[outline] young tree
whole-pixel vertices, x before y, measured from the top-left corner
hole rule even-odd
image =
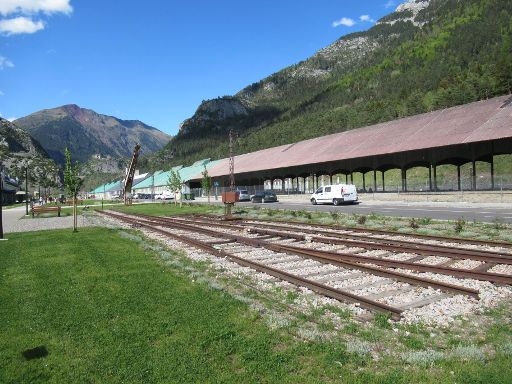
[[[212,186],[212,178],[208,175],[208,171],[207,170],[206,165],[204,165],[204,170],[202,173],[202,178],[201,183],[203,190],[207,193],[208,199],[208,203],[210,203],[210,193]]]
[[[176,194],[179,193],[180,195],[180,209],[182,206],[182,195],[181,190],[183,183],[183,182],[179,173],[179,171],[174,171],[176,170],[171,169],[168,181],[168,185],[171,191],[174,192],[175,196],[174,195],[175,206],[177,203],[176,198]]]
[[[65,157],[66,161],[64,173],[64,182],[66,193],[67,195],[72,197],[73,201],[73,231],[76,232],[77,230],[77,197],[78,193],[83,181],[78,174],[79,165],[76,161],[74,166],[72,165],[70,152],[67,147],[65,150]]]

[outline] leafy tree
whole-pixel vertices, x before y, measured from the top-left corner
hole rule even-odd
[[[77,161],[73,167],[71,160],[71,153],[67,147],[65,150],[65,157],[64,182],[66,194],[73,198],[73,231],[76,232],[77,230],[77,196],[80,189],[83,181],[79,174],[79,165]]]
[[[175,194],[174,198],[175,206],[177,203],[176,198],[176,194],[179,193],[180,197],[180,207],[182,207],[182,195],[181,190],[183,185],[183,181],[180,176],[179,171],[175,171],[174,169],[170,169],[170,174],[168,179],[168,183],[167,183],[171,191]]]
[[[208,171],[207,170],[206,165],[204,165],[204,171],[202,172],[202,176],[203,176],[201,181],[202,189],[207,193],[208,199],[208,203],[210,203],[210,194],[212,186],[212,178],[208,175]]]

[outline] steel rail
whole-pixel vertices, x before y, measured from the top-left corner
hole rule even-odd
[[[339,289],[333,288],[323,284],[288,273],[256,262],[250,261],[216,248],[210,244],[185,236],[171,233],[148,224],[144,223],[139,219],[134,219],[108,212],[103,211],[99,213],[130,223],[135,224],[176,240],[205,251],[215,256],[222,258],[226,258],[240,265],[254,269],[299,286],[303,286],[315,292],[340,301],[355,303],[364,308],[389,314],[394,320],[400,320],[403,309],[391,306]]]
[[[436,288],[444,291],[478,297],[478,291],[464,287],[434,280],[406,274],[366,265],[362,265],[355,255],[350,255],[354,260],[349,260],[338,258],[340,254],[327,252],[315,253],[310,249],[298,247],[291,247],[236,235],[222,233],[205,228],[182,223],[181,221],[175,221],[170,218],[162,218],[152,217],[146,221],[162,225],[167,225],[171,224],[180,229],[202,233],[214,237],[219,237],[233,239],[240,243],[257,247],[261,247],[278,252],[292,253],[314,259],[321,262],[326,262],[340,266],[361,270],[381,276],[390,277],[403,282],[420,286]]]
[[[512,265],[512,258],[503,257],[499,256],[482,254],[481,255],[469,253],[465,254],[459,252],[439,251],[435,249],[430,250],[426,247],[406,247],[384,244],[373,244],[361,241],[356,241],[325,237],[313,235],[309,236],[280,231],[269,230],[251,227],[245,227],[254,232],[260,234],[272,235],[291,238],[299,240],[306,240],[309,238],[314,242],[349,246],[373,250],[384,250],[401,253],[402,252],[422,255],[423,256],[435,256],[448,257],[454,259],[467,259],[500,264],[505,264]]]
[[[512,276],[508,275],[481,271],[469,270],[444,266],[430,265],[413,262],[392,260],[354,254],[350,253],[346,253],[322,251],[315,251],[325,255],[329,255],[334,256],[339,259],[343,257],[345,261],[351,261],[359,265],[362,263],[369,263],[388,268],[399,268],[412,270],[422,272],[429,272],[479,280],[484,281],[488,281],[500,284],[512,285]],[[177,226],[186,226],[184,229],[193,230],[214,236],[228,236],[236,239],[240,242],[253,242],[252,245],[258,244],[257,240],[235,235],[221,234],[212,230],[183,223],[181,219],[177,220],[169,217],[168,218],[147,216],[153,220],[159,221],[163,224],[170,223]],[[264,244],[272,244],[273,247],[284,247],[271,243],[260,241],[258,246],[269,247]],[[300,249],[307,251],[312,251],[308,248],[294,247]],[[315,256],[319,257],[319,253]]]
[[[458,237],[448,237],[424,234],[406,233],[400,233],[393,231],[364,228],[352,227],[339,225],[335,225],[316,223],[309,223],[281,220],[274,220],[270,221],[261,219],[249,219],[252,221],[259,221],[267,223],[281,223],[302,226],[316,226],[331,229],[335,229],[347,231],[378,234],[393,236],[408,236],[421,239],[437,240],[447,242],[453,242],[461,244],[466,244],[499,247],[508,248],[512,248],[512,243],[492,240],[487,240],[469,239]],[[211,215],[200,215],[204,217],[215,217]]]
[[[498,252],[476,250],[439,245],[421,244],[409,241],[377,238],[369,238],[361,236],[357,236],[357,240],[343,240],[354,236],[342,234],[332,231],[316,231],[313,229],[301,229],[293,227],[287,227],[265,222],[265,226],[282,229],[290,232],[280,232],[251,227],[248,226],[255,224],[246,221],[239,223],[245,227],[253,228],[256,233],[266,234],[292,238],[299,240],[305,240],[306,236],[290,234],[293,231],[299,231],[304,233],[315,234],[309,238],[316,242],[352,246],[366,249],[379,250],[383,249],[389,251],[402,253],[402,252],[422,255],[427,256],[438,256],[459,259],[468,259],[492,263],[512,265],[512,255],[503,254]],[[232,224],[220,223],[210,220],[202,223],[209,224],[215,223],[215,225],[227,228],[238,229],[237,225]],[[198,220],[194,220],[195,223],[201,223],[202,221]],[[317,236],[321,234],[329,237]],[[362,238],[368,239],[365,241],[361,241]]]

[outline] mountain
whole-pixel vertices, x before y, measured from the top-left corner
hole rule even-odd
[[[512,2],[507,0],[411,0],[402,4],[393,12],[382,18],[369,30],[344,36],[306,60],[286,68],[244,88],[235,95],[204,101],[192,117],[183,122],[178,133],[149,163],[149,168],[165,163],[169,165],[191,163],[197,159],[226,157],[228,153],[228,133],[231,128],[238,134],[236,153],[243,153],[342,131],[509,93],[512,89]]]
[[[45,186],[57,186],[59,183],[59,169],[55,163],[48,155],[41,145],[26,132],[9,121],[4,119],[0,118],[0,160],[4,168],[5,173],[20,180],[24,180],[25,176],[25,169],[28,168],[29,178],[32,182]]]
[[[140,143],[145,154],[160,150],[169,141],[170,136],[137,120],[123,120],[110,116],[99,114],[91,110],[82,108],[76,105],[72,104],[50,109],[46,109],[16,120],[16,124],[25,130],[38,141],[53,159],[60,164],[64,164],[64,150],[67,146],[71,152],[73,160],[84,162],[88,161],[93,155],[117,157],[130,157],[136,143]]]

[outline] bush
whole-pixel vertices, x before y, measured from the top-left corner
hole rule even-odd
[[[456,233],[461,233],[464,228],[465,222],[462,218],[460,218],[455,222],[454,229]]]
[[[425,217],[418,220],[418,222],[419,224],[424,225],[428,225],[430,224],[432,219],[428,217]]]
[[[419,224],[418,223],[415,219],[416,218],[411,218],[409,221],[409,227],[413,229],[417,229],[419,228]]]
[[[361,225],[364,225],[366,223],[367,217],[366,215],[362,215],[357,218],[357,223]]]

